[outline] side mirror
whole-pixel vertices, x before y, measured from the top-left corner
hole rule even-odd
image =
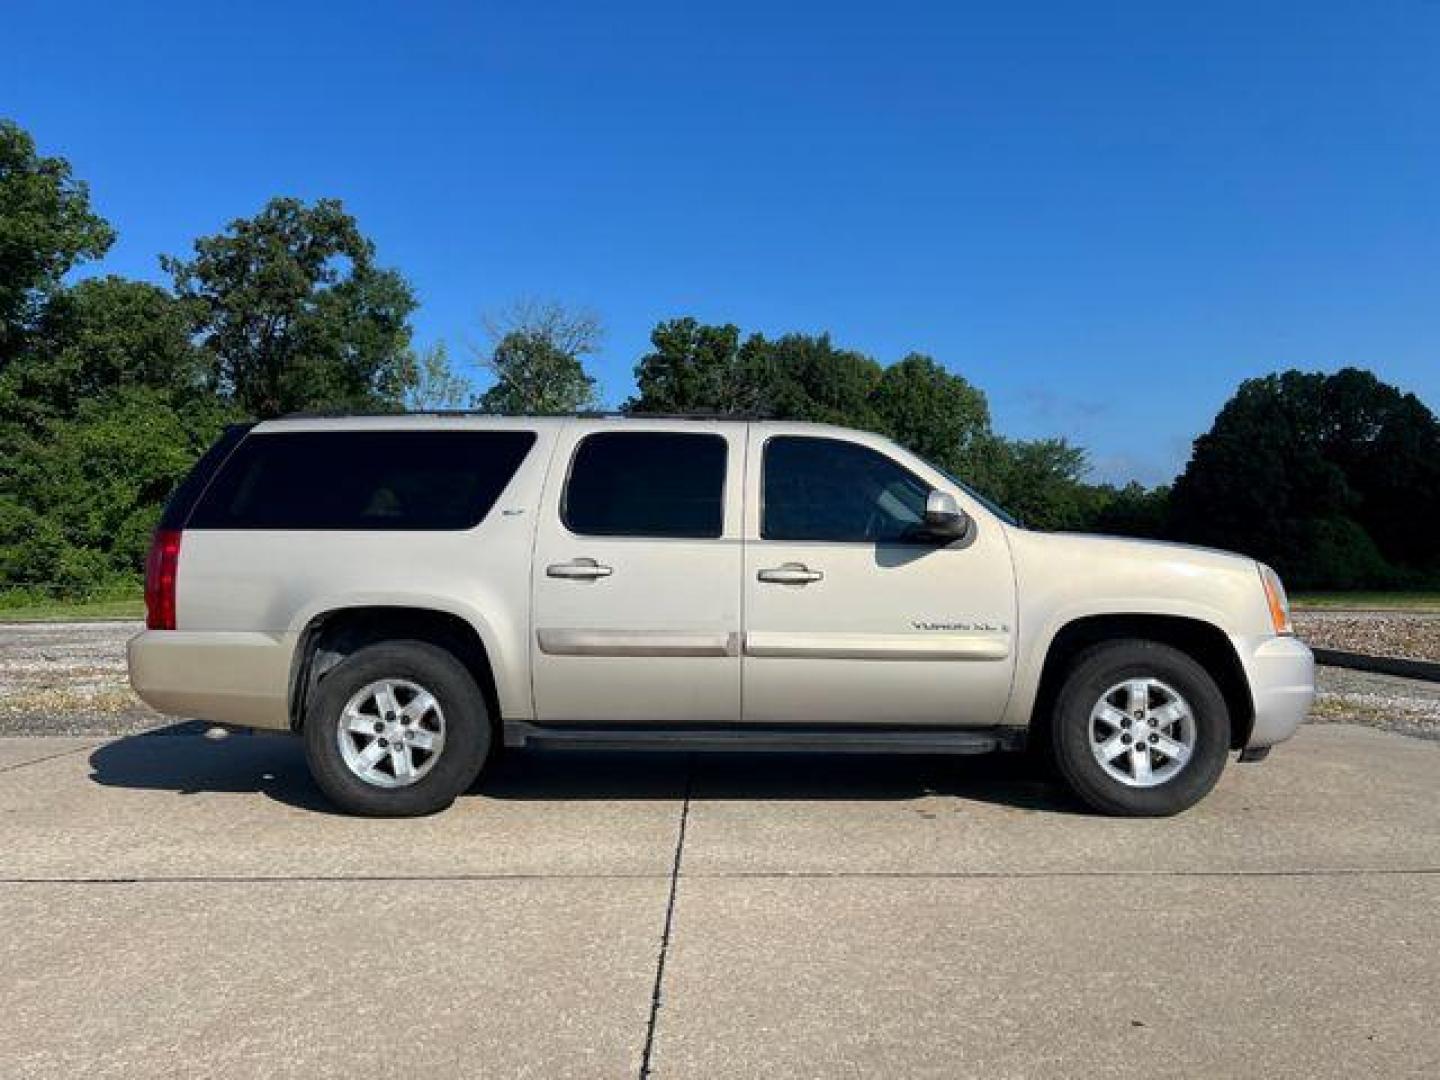
[[[924,518],[924,535],[938,543],[948,543],[966,536],[973,526],[972,520],[960,507],[954,496],[948,492],[932,489],[928,494]]]

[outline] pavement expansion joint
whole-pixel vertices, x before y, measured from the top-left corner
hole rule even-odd
[[[668,880],[669,874],[638,872],[582,872],[520,873],[349,875],[145,875],[103,876],[40,876],[0,877],[0,886],[42,884],[71,885],[188,885],[194,884],[239,885],[290,884],[424,884],[607,880]]]
[[[669,892],[659,950],[639,1073],[640,1080],[646,1080],[651,1074],[651,1065],[659,1014],[662,1003],[666,960],[672,936],[673,920],[692,796],[695,764],[693,754],[687,757],[686,782],[677,835],[677,840],[670,878]]]
[[[1431,875],[1440,874],[1440,867],[1328,867],[1324,868],[1187,870],[1180,869],[1079,870],[915,871],[863,870],[828,871],[751,871],[693,872],[681,875],[686,878],[735,880],[798,879],[829,880],[862,879],[939,880],[1015,880],[1172,878],[1318,878],[1322,877]]]
[[[65,750],[36,759],[28,760],[0,767],[0,773],[6,773],[87,751],[95,749],[103,743],[95,742],[83,746]]]

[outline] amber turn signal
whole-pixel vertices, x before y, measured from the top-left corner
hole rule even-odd
[[[1294,633],[1289,610],[1288,601],[1282,582],[1274,570],[1262,564],[1259,568],[1275,633],[1281,635],[1290,635]]]

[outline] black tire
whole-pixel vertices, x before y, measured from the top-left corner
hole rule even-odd
[[[1078,796],[1093,809],[1115,816],[1170,816],[1192,807],[1215,786],[1227,761],[1230,744],[1230,719],[1225,699],[1214,679],[1190,656],[1168,645],[1141,639],[1125,639],[1095,646],[1078,655],[1057,697],[1052,718],[1052,745],[1058,770]],[[1174,689],[1185,700],[1194,719],[1195,744],[1189,758],[1175,775],[1153,787],[1131,787],[1107,773],[1093,753],[1090,714],[1107,690],[1136,677],[1155,679]]]
[[[482,692],[465,666],[445,649],[420,641],[389,641],[365,647],[347,657],[322,677],[306,709],[304,728],[307,761],[313,777],[327,797],[343,811],[361,816],[404,817],[432,814],[446,808],[473,783],[489,753],[492,741],[492,724]],[[340,748],[339,729],[343,711],[352,697],[371,684],[386,679],[402,680],[422,687],[434,697],[444,718],[444,742],[432,766],[419,779],[404,787],[379,787],[358,776],[347,764]]]

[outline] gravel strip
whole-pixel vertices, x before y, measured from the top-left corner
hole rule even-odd
[[[1321,666],[1317,671],[1317,698],[1310,717],[1311,721],[1356,724],[1426,739],[1440,740],[1440,684]]]
[[[1298,635],[1312,646],[1374,655],[1440,662],[1440,614],[1430,613],[1371,611],[1304,611],[1294,613],[1293,618]]]
[[[128,687],[124,643],[143,628],[139,622],[118,622],[0,624],[0,735],[104,735],[133,733],[172,722],[140,701]]]
[[[133,622],[0,625],[0,735],[123,735],[174,723],[138,700],[127,686],[124,644],[141,626]],[[1355,723],[1425,738],[1440,739],[1440,685],[1333,668],[1319,668],[1319,693],[1313,715],[1316,721]],[[1355,620],[1361,617],[1348,613],[1342,618]],[[1440,629],[1440,617],[1432,617]]]

